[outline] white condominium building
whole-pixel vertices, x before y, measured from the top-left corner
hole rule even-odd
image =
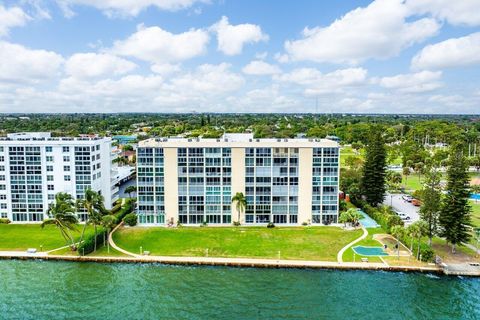
[[[8,134],[6,138],[0,138],[0,217],[9,219],[13,222],[25,223],[32,222],[39,222],[45,219],[48,206],[54,199],[56,193],[61,192],[69,193],[76,199],[81,199],[84,195],[85,190],[89,188],[100,193],[104,196],[106,209],[111,208],[111,203],[118,198],[118,189],[115,185],[116,181],[111,178],[115,173],[112,164],[111,139],[94,137],[80,138],[53,138],[48,132],[22,133]],[[79,213],[81,221],[85,218],[85,214]]]
[[[272,222],[276,224],[299,225],[303,223],[322,224],[338,223],[339,145],[334,141],[322,139],[254,139],[252,134],[227,134],[219,139],[207,139],[157,138],[141,141],[137,150],[137,179],[138,215],[140,224],[164,225],[168,223],[199,224],[205,222],[209,224],[230,224],[239,219],[232,196],[239,192],[245,195],[247,205],[240,217],[240,222],[247,225],[261,224]]]

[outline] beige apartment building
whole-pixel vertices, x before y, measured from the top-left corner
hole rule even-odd
[[[244,193],[248,205],[240,215],[240,224],[245,225],[256,225],[271,222],[282,225],[323,224],[338,223],[339,146],[336,142],[324,139],[254,139],[252,134],[226,134],[220,139],[153,138],[141,141],[137,150],[137,192],[138,202],[137,211],[140,225],[149,225],[183,224],[194,225],[205,223],[217,225],[228,225],[238,220],[238,213],[231,197],[238,192]]]

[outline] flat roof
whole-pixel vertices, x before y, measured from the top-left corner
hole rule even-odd
[[[161,138],[151,138],[139,142],[139,147],[159,147],[168,148],[191,147],[234,147],[232,148],[265,147],[281,148],[290,147],[306,148],[321,147],[330,147],[334,148],[339,147],[338,143],[334,141],[326,139],[296,139],[294,138],[290,139],[284,138],[280,139],[260,139],[236,140],[232,141],[229,139],[224,138],[214,139],[192,138]]]

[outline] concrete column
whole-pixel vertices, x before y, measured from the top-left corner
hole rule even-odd
[[[176,224],[178,220],[178,173],[177,148],[164,148],[164,185],[165,193],[164,197],[165,201],[165,222],[167,223],[172,217]]]
[[[233,197],[237,192],[242,192],[245,196],[245,148],[231,148],[232,164],[232,180],[231,191]],[[238,213],[237,212],[234,204],[232,204],[231,213],[232,211],[232,222],[238,220],[237,217]],[[245,218],[245,212],[241,212],[240,222],[244,224]]]
[[[298,223],[301,224],[308,221],[312,219],[312,175],[313,153],[313,148],[299,148],[299,188],[298,197]]]

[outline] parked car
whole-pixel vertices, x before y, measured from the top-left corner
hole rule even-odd
[[[412,199],[411,203],[415,206],[421,206],[421,201],[417,199]]]
[[[410,216],[402,212],[399,212],[397,213],[400,218],[405,221],[408,220],[412,219],[410,217]]]
[[[408,202],[412,202],[413,198],[412,196],[408,195],[403,195],[402,198],[403,200]]]

